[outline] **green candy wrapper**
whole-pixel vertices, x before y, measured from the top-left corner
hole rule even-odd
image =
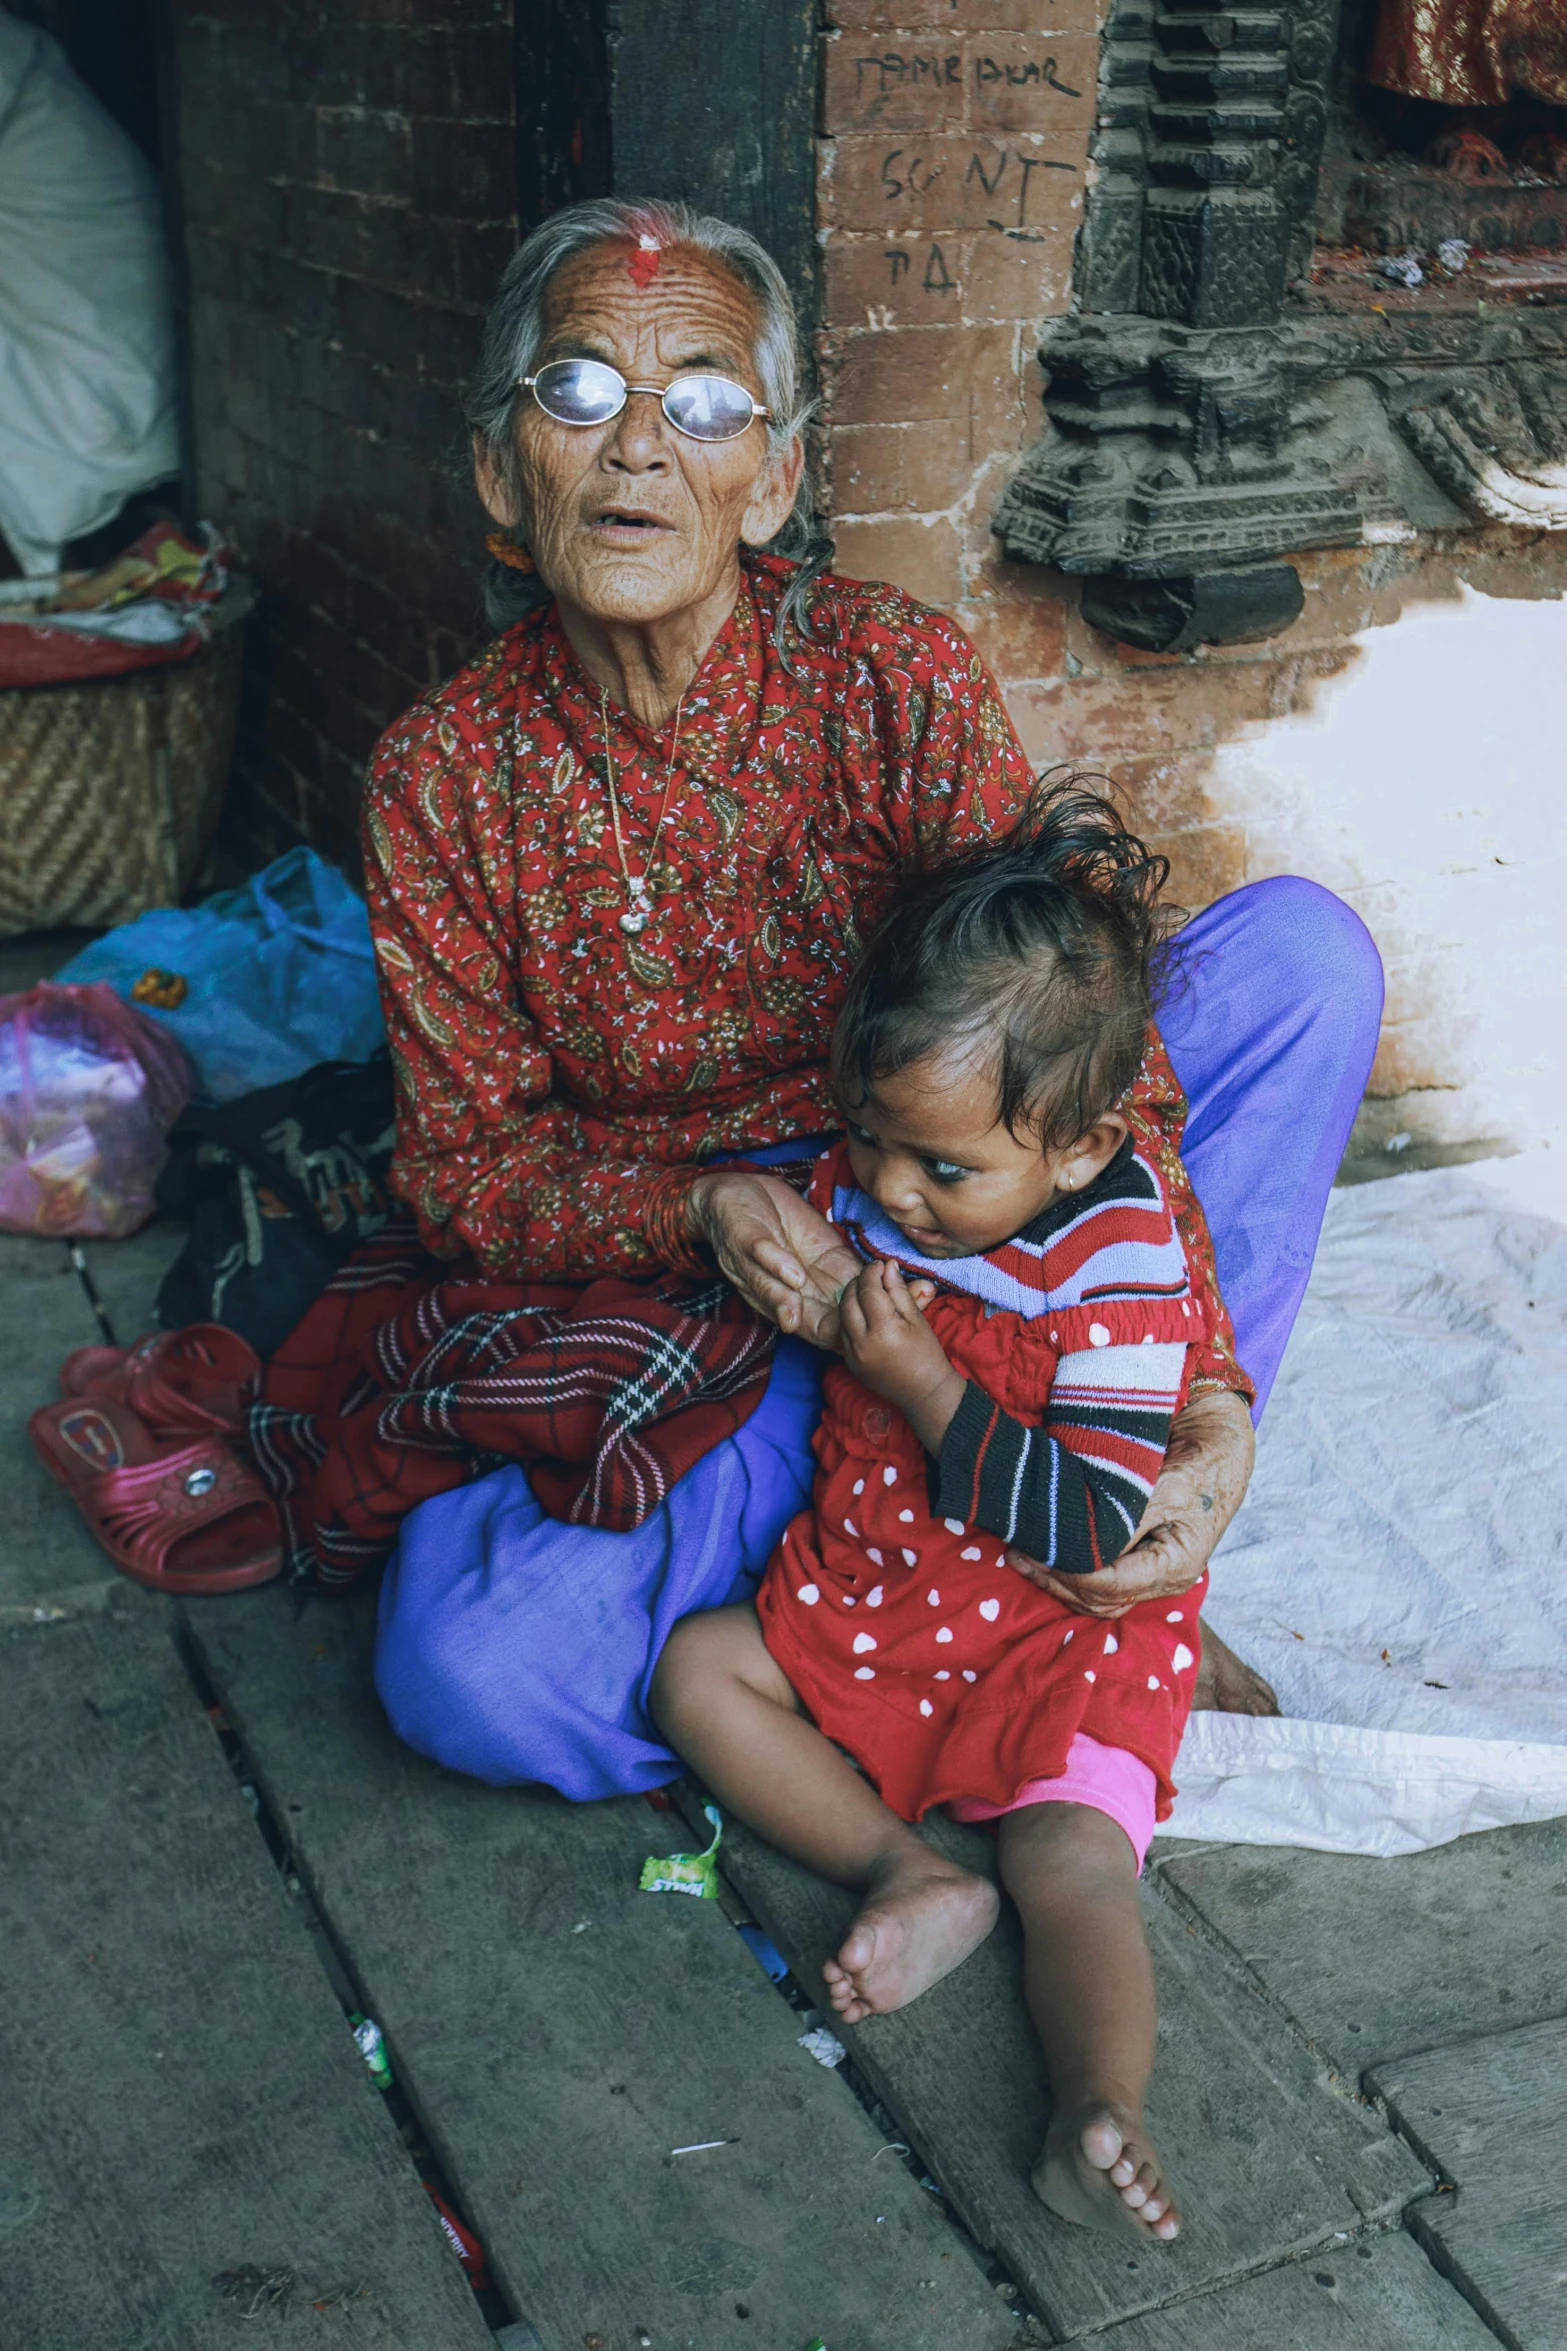
[[[710,1846],[701,1854],[677,1854],[663,1858],[649,1857],[644,1863],[639,1880],[640,1890],[655,1893],[678,1893],[700,1898],[718,1898],[716,1856],[724,1832],[718,1808],[710,1804],[704,1807],[704,1813],[715,1832]]]
[[[375,2021],[360,2012],[353,2012],[349,2019],[354,2039],[378,2088],[387,2090],[393,2085],[393,2075],[385,2050],[381,2029]]]

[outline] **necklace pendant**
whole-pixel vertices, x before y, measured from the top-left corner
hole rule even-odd
[[[622,932],[630,936],[639,935],[647,926],[649,918],[647,911],[640,905],[623,913],[619,918],[619,926]]]

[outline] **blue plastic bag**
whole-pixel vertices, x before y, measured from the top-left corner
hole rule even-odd
[[[385,1040],[366,908],[338,872],[306,847],[293,849],[238,889],[214,895],[196,908],[155,910],[104,935],[55,975],[60,982],[103,982],[174,1033],[190,1060],[200,1096],[219,1103],[286,1080],[325,1060],[365,1061]]]

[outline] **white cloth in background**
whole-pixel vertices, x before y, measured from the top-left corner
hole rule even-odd
[[[172,296],[160,194],[155,173],[130,138],[76,78],[54,40],[0,8],[0,530],[29,578],[57,572],[61,545],[110,521],[128,496],[178,472]]]
[[[1215,1558],[1207,1619],[1275,1687],[1285,1720],[1194,1714],[1175,1769],[1181,1794],[1164,1835],[1385,1854],[1421,1849],[1473,1830],[1567,1813],[1567,1166],[1546,1154],[1400,1177],[1333,1193],[1309,1290],[1260,1432],[1257,1467],[1249,1497]]]

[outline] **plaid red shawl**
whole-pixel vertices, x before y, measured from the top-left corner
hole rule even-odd
[[[416,1504],[512,1461],[525,1467],[540,1504],[562,1520],[620,1532],[639,1526],[686,1471],[745,1422],[760,1400],[772,1361],[773,1331],[721,1278],[667,1273],[645,1281],[610,1276],[584,1284],[496,1282],[469,1265],[440,1264],[420,1248],[412,1218],[397,1218],[343,1266],[265,1370],[250,1429],[257,1465],[283,1511],[291,1575],[321,1588],[342,1587],[385,1560],[403,1518]]]

